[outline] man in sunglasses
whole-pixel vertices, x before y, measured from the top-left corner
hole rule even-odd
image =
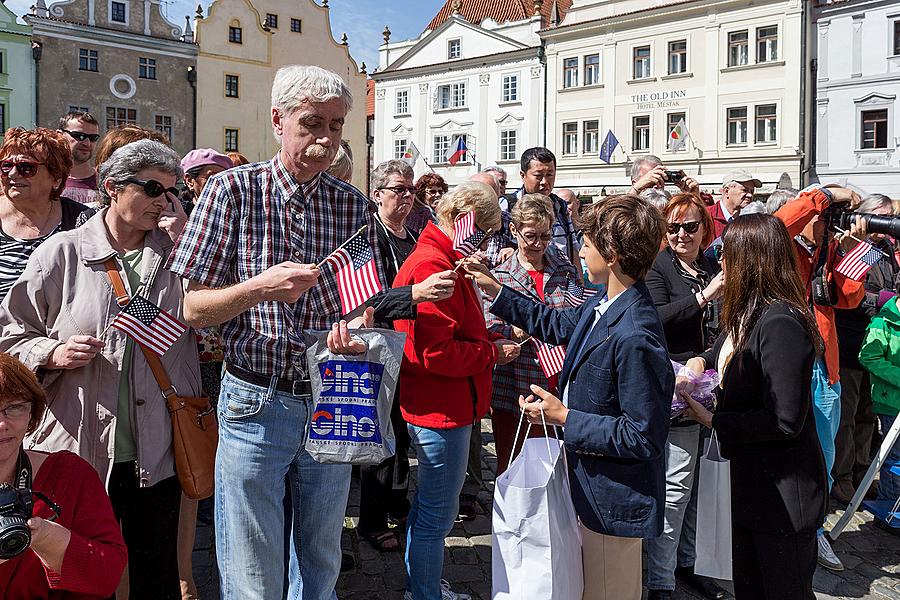
[[[65,136],[69,144],[73,160],[73,167],[67,179],[65,188],[61,195],[86,205],[93,206],[97,204],[99,198],[98,191],[97,174],[92,160],[97,143],[100,137],[99,130],[99,124],[95,117],[88,112],[76,111],[71,111],[60,117],[58,128]]]

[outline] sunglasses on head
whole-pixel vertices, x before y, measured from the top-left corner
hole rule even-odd
[[[166,188],[161,182],[154,180],[141,180],[133,178],[129,178],[122,181],[125,183],[129,183],[144,187],[143,190],[146,195],[151,198],[155,198],[160,196],[167,192],[175,197],[178,197],[178,189],[174,187]]]
[[[61,130],[70,136],[77,141],[80,142],[87,140],[91,141],[93,143],[97,142],[101,136],[98,134],[89,134],[82,132],[67,130]]]
[[[0,164],[0,173],[8,177],[14,168],[15,168],[19,176],[27,178],[33,177],[37,172],[39,167],[42,163],[27,161],[2,161]]]
[[[689,234],[693,234],[697,232],[701,223],[700,221],[678,222],[669,223],[667,227],[668,234],[675,235],[679,232],[679,229],[684,229],[685,232]]]

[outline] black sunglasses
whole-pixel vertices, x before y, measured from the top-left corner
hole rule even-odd
[[[167,188],[161,183],[155,180],[141,180],[133,178],[129,178],[122,181],[125,183],[129,183],[144,187],[143,190],[146,195],[151,198],[155,198],[160,196],[167,192],[177,198],[179,192],[177,188],[173,187]]]
[[[405,192],[409,192],[411,195],[415,195],[416,191],[416,188],[412,186],[406,186],[396,185],[398,186],[385,187],[377,188],[383,190],[389,190],[398,196],[402,196]]]
[[[8,177],[14,168],[21,177],[28,178],[33,177],[37,172],[39,167],[42,163],[27,161],[2,161],[0,164],[0,173]]]
[[[93,143],[97,142],[101,136],[98,134],[89,134],[82,132],[67,130],[61,130],[79,142],[87,140],[91,141]]]
[[[679,223],[677,222],[669,223],[667,227],[668,233],[675,236],[682,227],[686,233],[693,234],[697,232],[701,223],[699,220]]]

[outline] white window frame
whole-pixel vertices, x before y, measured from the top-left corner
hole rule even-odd
[[[651,114],[647,113],[643,114],[634,114],[631,118],[631,146],[632,152],[651,152],[652,146],[652,133],[653,119]],[[647,118],[647,123],[646,128],[641,127],[642,131],[646,131],[646,145],[642,147],[638,147],[636,144],[637,140],[638,142],[636,118]]]
[[[749,135],[751,132],[749,125],[749,117],[751,113],[751,107],[746,105],[725,106],[725,125],[724,129],[725,137],[725,146],[728,148],[742,148],[749,147],[750,143],[750,139]],[[732,120],[730,114],[731,111],[744,109],[744,120],[743,141],[731,141],[731,135],[730,125]]]
[[[166,135],[170,143],[173,143],[174,129],[174,118],[172,115],[162,114],[154,114],[154,127],[156,131],[159,131]],[[164,122],[168,118],[168,125]],[[162,124],[158,122],[162,120]]]
[[[579,135],[580,123],[577,121],[566,121],[561,124],[562,140],[561,147],[563,156],[574,156],[578,154],[579,142]]]
[[[107,13],[107,19],[110,24],[125,26],[130,26],[130,4],[129,0],[108,0]],[[125,5],[125,21],[114,21],[112,18],[112,6],[114,1]]]
[[[779,117],[780,107],[777,102],[768,102],[753,105],[754,125],[754,145],[760,146],[773,145],[777,145],[780,131],[779,126]],[[774,107],[775,112],[773,116],[767,116],[763,118],[767,121],[773,120],[775,130],[772,139],[765,139],[766,135],[760,140],[759,131],[759,121],[760,123],[759,109],[765,107]],[[768,125],[764,130],[768,132]]]
[[[519,156],[518,146],[519,136],[519,132],[518,128],[505,128],[499,130],[498,137],[498,151],[499,161],[516,161]],[[504,136],[508,136],[512,133],[512,144],[510,149],[509,138],[504,139]]]
[[[410,114],[409,110],[410,88],[400,88],[395,91],[395,110],[394,112],[395,116],[405,116]],[[401,106],[401,94],[404,98],[403,106]]]
[[[653,46],[651,43],[644,43],[632,46],[631,51],[631,71],[632,79],[636,81],[640,80],[651,79],[653,76],[652,62]],[[646,73],[640,76],[637,71],[638,59],[637,54],[638,50],[642,50],[646,48],[648,52],[647,56],[640,59],[642,63],[646,65]]]
[[[432,139],[432,164],[447,164],[447,153],[456,134],[450,133],[436,133]],[[441,144],[439,151],[438,147],[438,143],[439,139]]]
[[[435,89],[436,96],[435,103],[435,112],[466,109],[468,97],[467,90],[467,81],[457,81],[439,85]],[[447,87],[447,94],[448,102],[447,106],[443,106],[441,101],[442,95],[441,90]],[[462,98],[461,102],[457,103],[454,102],[454,94],[455,90],[457,96]],[[461,88],[461,93],[458,92]]]
[[[682,75],[690,72],[689,63],[689,42],[687,37],[668,40],[666,40],[666,58],[667,64],[666,66],[668,75]],[[672,49],[672,44],[683,42],[685,45],[681,62],[682,71],[672,71],[672,60],[673,56]]]
[[[600,143],[599,137],[600,131],[600,119],[586,119],[581,122],[582,148],[582,154],[589,155],[595,155],[599,153]],[[596,123],[596,128],[593,132],[593,144],[589,143],[590,138],[587,126],[590,123]]]
[[[505,104],[512,103],[517,103],[521,101],[520,96],[520,90],[519,73],[508,73],[501,76],[501,103]]]
[[[595,86],[601,84],[601,68],[600,70],[601,61],[600,52],[596,52],[590,54],[584,55],[582,59],[583,85],[586,86]],[[587,60],[587,58],[597,56],[597,62],[589,65]],[[589,80],[589,71],[593,74],[593,78]]]
[[[750,30],[749,28],[741,28],[728,31],[725,32],[725,49],[726,67],[740,67],[752,64],[750,52],[749,36]],[[739,33],[743,33],[746,35],[745,46],[745,62],[738,62],[732,63],[732,35]]]
[[[891,152],[896,150],[896,140],[892,129],[894,121],[894,105],[897,100],[896,95],[875,92],[874,94],[868,94],[864,97],[854,101],[855,115],[855,132],[854,151],[863,153],[876,152]],[[862,148],[863,125],[862,120],[862,113],[877,110],[887,110],[887,125],[886,140],[887,146],[883,148]]]
[[[562,78],[563,84],[563,89],[570,89],[579,87],[579,78],[580,62],[577,56],[573,57],[569,56],[562,59],[563,74]],[[566,64],[573,60],[575,66],[571,67]],[[573,76],[569,76],[570,72]]]
[[[393,158],[396,160],[401,160],[409,147],[409,140],[406,138],[394,138],[393,151]]]
[[[669,141],[671,138],[671,134],[678,121],[673,124],[670,119],[674,115],[680,115],[685,121],[686,127],[687,125],[688,117],[687,110],[682,108],[678,110],[673,110],[665,113],[665,127],[666,151],[670,151]]]
[[[888,56],[896,57],[900,57],[900,15],[896,15],[889,17],[889,24],[888,33],[889,39],[888,44]]]
[[[447,60],[457,60],[462,58],[462,38],[451,38],[447,40]],[[454,42],[456,45],[457,55],[455,56],[452,55]]]
[[[226,152],[240,152],[240,127],[223,127],[223,147]],[[235,134],[235,140],[236,144],[233,148],[228,146],[228,133],[232,130]]]
[[[776,22],[771,24],[758,26],[754,28],[755,34],[755,42],[756,64],[775,62],[779,61],[779,52],[780,28]],[[774,56],[770,56],[770,52],[771,48],[769,44],[766,45],[766,52],[764,58],[760,56],[760,30],[772,28],[775,28],[774,45]]]
[[[158,66],[156,58],[140,56],[139,59],[139,79],[150,80],[158,80],[157,73]],[[142,69],[144,70],[145,76],[140,75]],[[140,63],[144,60],[144,64]]]

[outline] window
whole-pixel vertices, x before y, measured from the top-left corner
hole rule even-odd
[[[98,70],[98,51],[85,49],[79,49],[79,70],[97,72]]]
[[[564,88],[570,88],[578,86],[578,58],[566,58],[564,62],[563,84]]]
[[[172,141],[172,117],[167,115],[155,115],[155,129],[166,135],[170,142]]]
[[[596,154],[599,150],[599,122],[596,120],[590,120],[583,123],[583,152],[586,154]]]
[[[139,78],[144,79],[150,79],[154,80],[158,78],[156,72],[157,70],[156,59],[140,57],[139,60]]]
[[[225,97],[232,98],[239,98],[239,76],[235,75],[225,74]]]
[[[747,107],[727,108],[727,139],[726,141],[728,145],[745,145],[747,142]]]
[[[667,141],[671,140],[671,136],[672,132],[681,120],[686,118],[686,114],[682,112],[678,112],[674,113],[667,113]]]
[[[436,100],[436,110],[442,110],[460,108],[466,107],[466,86],[465,82],[454,83],[438,86]]]
[[[518,75],[504,75],[502,79],[502,102],[515,102],[519,100],[518,89]]]
[[[128,124],[136,124],[136,109],[120,107],[106,107],[106,129],[108,130],[115,127]]]
[[[768,143],[775,143],[777,139],[777,126],[776,105],[773,104],[769,105],[760,105],[756,107],[755,113],[756,136],[755,141],[757,144]]]
[[[238,44],[242,44],[242,28],[238,26],[229,26],[229,31],[228,36],[229,42]]]
[[[893,22],[893,54],[896,56],[900,55],[900,19],[898,19]]]
[[[395,103],[395,115],[404,115],[409,114],[409,89],[396,90]]]
[[[6,131],[6,105],[0,102],[0,130]]]
[[[649,151],[650,147],[650,115],[642,115],[632,117],[633,126],[632,131],[632,147],[633,151]]]
[[[641,79],[650,77],[650,45],[645,46],[635,47],[633,50],[633,79]]]
[[[69,105],[68,110],[68,112],[84,112],[89,113],[90,111],[89,107],[73,105]]]
[[[728,36],[728,66],[738,66],[749,64],[748,42],[748,33],[745,29],[741,31],[731,32]]]
[[[6,73],[5,68],[6,64],[5,57],[5,53],[1,52],[0,53],[0,73]]]
[[[301,19],[291,18],[290,29],[291,32],[300,33],[302,32],[302,23]]]
[[[517,140],[517,130],[504,130],[500,132],[500,161],[512,161],[518,159]]]
[[[450,135],[436,135],[434,138],[432,163],[447,163],[447,154],[450,147],[452,136]]]
[[[777,33],[777,26],[757,27],[757,63],[768,62],[777,60],[777,46],[778,42]]]
[[[456,59],[461,58],[461,39],[453,39],[448,41],[448,59]]]
[[[584,56],[584,86],[596,85],[600,83],[599,59],[600,60],[599,54],[593,54]]]
[[[110,4],[110,21],[117,23],[127,23],[126,12],[126,4],[123,2],[119,2],[115,0],[112,0]]]
[[[224,148],[226,152],[239,152],[239,130],[232,128],[225,128],[224,133]]]
[[[872,149],[887,148],[888,114],[887,109],[861,111],[861,117],[862,125],[861,130],[862,134],[861,145],[861,149]]]
[[[563,155],[573,155],[578,153],[578,122],[568,122],[563,124]]]
[[[265,24],[271,29],[278,29],[278,15],[270,13],[266,14]]]
[[[402,159],[407,150],[408,146],[408,139],[394,139],[394,159]]]
[[[676,40],[668,43],[668,73],[671,74],[687,73],[687,40]]]

